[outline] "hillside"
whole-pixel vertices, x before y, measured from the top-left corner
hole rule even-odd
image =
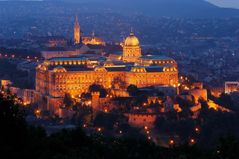
[[[69,0],[72,2],[80,3],[83,2],[91,3],[93,7],[95,2],[96,3],[100,3],[99,7],[109,7],[115,10],[115,11],[131,13],[142,13],[146,15],[154,16],[159,17],[157,16],[162,16],[185,17],[193,17],[197,18],[204,17],[202,18],[209,17],[224,17],[239,16],[239,10],[222,8],[216,6],[210,3],[203,0],[119,0],[115,1],[111,0]],[[62,0],[68,2],[70,1],[68,0]]]

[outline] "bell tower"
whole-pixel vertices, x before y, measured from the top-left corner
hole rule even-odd
[[[76,15],[75,19],[74,28],[74,44],[79,44],[80,42],[80,26],[78,21],[78,17]]]

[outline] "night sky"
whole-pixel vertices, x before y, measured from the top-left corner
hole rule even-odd
[[[239,10],[239,0],[204,0],[210,2],[216,5],[223,7],[238,8]],[[76,0],[79,1],[96,1],[94,0]],[[28,0],[31,1],[44,1],[42,0]],[[98,2],[101,1],[108,1],[106,0],[97,0]],[[0,0],[1,1],[7,1],[5,0]],[[25,1],[29,1],[27,0],[22,0]]]

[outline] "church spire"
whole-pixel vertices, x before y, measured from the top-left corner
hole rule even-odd
[[[75,16],[74,30],[74,42],[75,44],[79,44],[80,42],[80,27],[79,23],[78,18],[79,17]]]
[[[75,17],[75,25],[79,25],[78,18],[77,14]]]
[[[95,37],[95,31],[93,29],[91,36],[92,34],[92,37]]]

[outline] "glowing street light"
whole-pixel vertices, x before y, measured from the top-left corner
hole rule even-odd
[[[169,140],[169,145],[171,145],[171,146],[175,144],[175,141],[172,139]]]
[[[104,108],[104,112],[107,113],[109,112],[107,108]]]
[[[200,128],[196,127],[195,130],[196,133],[200,133]]]
[[[88,100],[87,105],[91,105],[92,103],[93,102],[89,101]]]
[[[191,138],[189,142],[190,142],[191,145],[194,145],[196,142],[196,140],[192,138]]]
[[[101,132],[102,130],[102,128],[97,128],[97,132]]]
[[[41,110],[40,109],[36,109],[35,112],[36,117],[39,118],[41,114]]]
[[[83,124],[83,128],[86,128],[87,126],[87,124]]]

